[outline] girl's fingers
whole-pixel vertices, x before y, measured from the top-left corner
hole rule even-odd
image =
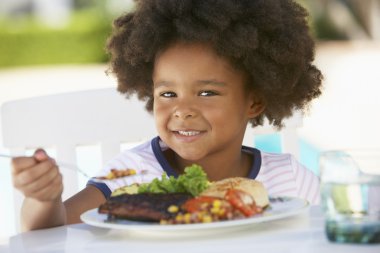
[[[27,197],[34,198],[43,201],[50,201],[60,197],[63,191],[62,175],[61,175],[54,159],[50,158],[43,149],[37,149],[32,157],[18,157],[12,159],[12,175],[14,187],[19,190]]]
[[[11,162],[12,164],[12,172],[13,174],[17,174],[22,171],[32,167],[39,163],[39,162],[44,161],[49,159],[49,157],[43,149],[37,149],[32,157],[19,157],[13,158]]]
[[[60,177],[60,175],[59,171],[57,167],[51,169],[44,174],[34,180],[29,183],[22,186],[22,190],[24,193],[24,195],[27,195],[32,194],[42,189],[47,188],[56,177]]]
[[[12,164],[12,174],[15,174],[13,175],[20,173],[20,172],[29,168],[36,165],[38,163],[35,159],[34,157],[15,157],[17,158],[13,158],[11,162]]]
[[[24,169],[13,175],[13,182],[15,187],[18,188],[22,187],[31,183],[41,177],[47,174],[50,170],[54,170],[55,167],[57,171],[58,169],[55,164],[55,163],[52,159],[48,159],[33,166],[26,169]]]
[[[51,180],[45,187],[30,194],[28,197],[37,199],[41,201],[50,201],[56,199],[61,196],[61,195],[63,191],[62,177],[60,173],[57,176]]]
[[[49,157],[46,152],[45,150],[41,149],[37,149],[34,153],[33,157],[39,162],[42,161],[47,160]]]

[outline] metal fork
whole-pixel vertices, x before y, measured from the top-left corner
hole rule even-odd
[[[67,169],[71,170],[76,171],[82,175],[87,178],[91,178],[88,174],[76,165],[75,164],[71,164],[58,161],[56,161],[58,167]],[[16,158],[16,156],[8,155],[9,154],[4,154],[0,153],[0,158],[6,158],[11,159]]]
[[[109,180],[113,180],[111,179],[102,179],[94,177],[89,176],[86,172],[77,166],[78,165],[63,162],[59,161],[56,161],[56,163],[58,167],[67,169],[75,171],[79,173],[85,177],[92,180],[93,181],[103,182]],[[147,174],[148,174],[148,171],[146,170],[141,170],[140,173],[132,175],[126,176],[124,177],[139,176]],[[5,154],[0,153],[0,158],[7,158],[9,159],[16,158],[16,156]]]

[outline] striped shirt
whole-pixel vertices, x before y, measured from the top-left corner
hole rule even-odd
[[[289,154],[278,154],[261,152],[261,165],[260,172],[255,179],[262,182],[270,195],[273,196],[286,196],[299,197],[307,200],[312,204],[318,204],[320,201],[320,185],[319,178],[311,171],[306,168],[297,161],[293,155]]]
[[[280,196],[299,197],[307,200],[312,204],[318,204],[320,200],[319,183],[319,179],[309,170],[302,166],[291,154],[280,154],[266,153],[254,148],[243,146],[242,151],[251,154],[254,161],[250,170],[248,177],[262,182],[267,191],[270,196]],[[170,166],[163,153],[168,148],[166,144],[161,141],[158,136],[153,139],[129,150],[124,151],[106,164],[105,168],[98,173],[100,177],[108,174],[112,168],[118,169],[133,168],[137,171],[137,176],[131,177],[126,177],[108,181],[104,183],[96,182],[90,179],[87,185],[93,185],[102,191],[107,199],[115,189],[135,183],[143,183],[152,181],[155,178],[160,178],[164,172],[169,176],[177,177],[178,175],[174,169]],[[139,173],[144,170],[148,173]]]

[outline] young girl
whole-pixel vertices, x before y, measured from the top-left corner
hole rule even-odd
[[[228,0],[218,1],[196,0],[142,0],[137,2],[136,10],[117,19],[114,24],[114,31],[108,43],[108,49],[111,55],[111,70],[117,77],[119,91],[127,95],[136,94],[146,102],[146,108],[153,112],[159,136],[133,149],[124,152],[110,162],[100,174],[106,175],[111,168],[133,168],[140,172],[144,170],[149,172],[126,183],[147,182],[165,173],[176,176],[182,173],[185,167],[192,164],[202,165],[211,181],[232,177],[247,177],[261,181],[271,195],[294,196],[302,197],[313,203],[319,203],[319,179],[302,166],[290,154],[268,154],[255,149],[241,146],[247,124],[262,125],[265,117],[275,126],[281,127],[283,119],[292,115],[292,110],[304,110],[309,102],[320,95],[322,74],[312,63],[314,55],[314,44],[308,32],[306,11],[292,0]],[[22,211],[22,224],[26,230],[50,227],[64,224],[80,222],[79,215],[85,211],[97,207],[109,197],[112,191],[121,186],[118,180],[107,184],[89,181],[86,188],[63,203],[61,197],[63,187],[61,175],[53,159],[49,158],[43,150],[37,150],[33,157],[20,157],[13,160],[14,186],[26,196]]]

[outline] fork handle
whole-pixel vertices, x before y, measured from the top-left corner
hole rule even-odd
[[[0,157],[6,158],[10,158],[11,159],[15,157],[10,155],[5,154],[1,154],[0,152]]]
[[[65,163],[58,161],[57,162],[57,166],[71,170],[76,171],[81,174],[87,178],[91,178],[87,173],[82,170],[77,166],[72,164]],[[0,157],[5,158],[11,159],[16,157],[11,155],[0,153]]]

